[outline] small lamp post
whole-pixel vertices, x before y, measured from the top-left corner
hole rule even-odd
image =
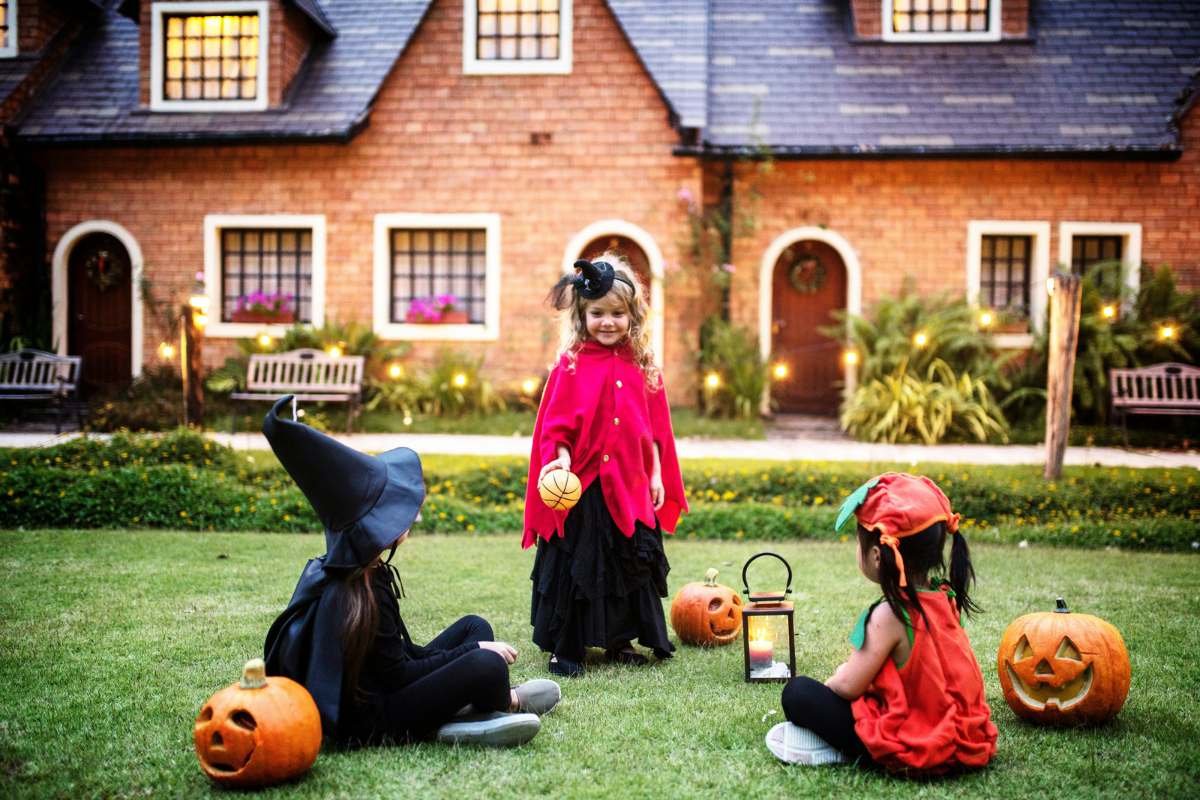
[[[788,562],[781,556],[772,552],[762,552],[750,558],[743,567],[743,592],[747,597],[742,613],[745,624],[744,645],[745,681],[749,683],[785,682],[795,675],[795,647],[794,604],[786,599],[791,592],[792,571]],[[748,566],[762,556],[769,556],[780,560],[786,568],[788,575],[786,588],[781,592],[751,592],[747,580]],[[787,644],[786,655],[782,645],[785,639]]]
[[[181,344],[180,351],[184,401],[184,423],[188,426],[194,426],[199,429],[203,427],[203,389],[200,381],[203,333],[203,328],[208,320],[207,315],[210,299],[206,296],[192,296],[187,305],[182,307]]]

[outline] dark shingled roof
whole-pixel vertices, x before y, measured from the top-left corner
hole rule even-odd
[[[1033,2],[1029,39],[983,44],[908,44],[854,41],[847,2],[825,0],[760,0],[751,5],[733,0],[712,1],[708,120],[703,139],[713,148],[768,144],[785,154],[920,152],[990,152],[1169,151],[1175,150],[1179,139],[1170,118],[1200,62],[1200,0],[1104,1],[1040,0]]]
[[[152,113],[139,107],[138,26],[113,10],[105,11],[95,30],[84,36],[54,84],[49,87],[21,127],[20,136],[31,142],[110,141],[260,139],[305,139],[348,140],[365,122],[373,100],[428,7],[427,0],[384,2],[376,0],[324,0],[319,4],[330,27],[338,32],[336,38],[316,42],[283,107],[259,112],[225,113]],[[306,0],[305,6],[317,6],[317,0]]]
[[[957,154],[1105,154],[1171,157],[1179,153],[1178,121],[1181,108],[1195,88],[1200,60],[1200,0],[1035,0],[1028,37],[981,44],[905,44],[855,40],[845,0],[609,0],[609,6],[683,128],[700,128],[703,146],[678,148],[680,154],[732,155],[770,146],[779,156]],[[292,0],[309,14],[323,13],[337,38],[316,45],[285,108],[253,113],[150,113],[138,107],[137,26],[109,11],[31,113],[20,134],[33,141],[260,138],[350,139],[366,119],[373,99],[427,9],[429,0]]]

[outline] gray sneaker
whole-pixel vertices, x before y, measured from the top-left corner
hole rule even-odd
[[[540,731],[540,721],[537,714],[492,712],[488,714],[457,717],[452,721],[440,727],[435,735],[438,742],[449,744],[458,744],[491,747],[515,747],[530,741]]]
[[[519,711],[543,715],[548,713],[555,708],[561,698],[561,690],[557,682],[547,679],[534,679],[512,688],[518,699]]]

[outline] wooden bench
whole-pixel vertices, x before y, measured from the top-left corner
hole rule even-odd
[[[348,403],[347,433],[351,433],[351,425],[358,408],[365,360],[364,356],[333,356],[322,350],[302,349],[278,354],[251,354],[247,377],[247,391],[230,394],[232,400],[256,400],[273,402],[283,395],[292,394],[300,401],[331,401]],[[236,412],[230,430],[236,433]]]
[[[82,356],[61,356],[43,351],[27,349],[0,355],[0,400],[53,400],[57,409],[56,426],[56,435],[61,433],[62,418],[69,405],[74,406],[80,431],[83,425],[83,408],[78,399],[78,385],[81,373]]]
[[[1114,415],[1120,417],[1126,448],[1128,444],[1126,419],[1129,414],[1160,415],[1200,415],[1200,368],[1176,363],[1165,363],[1136,369],[1110,369],[1111,402]]]

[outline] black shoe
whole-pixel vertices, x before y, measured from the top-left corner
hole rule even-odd
[[[608,653],[609,659],[614,661],[619,664],[637,666],[642,666],[649,663],[649,659],[640,653],[621,650],[613,650]]]
[[[584,670],[582,665],[576,662],[561,658],[553,655],[548,665],[548,670],[551,674],[563,677],[576,677],[583,674]]]

